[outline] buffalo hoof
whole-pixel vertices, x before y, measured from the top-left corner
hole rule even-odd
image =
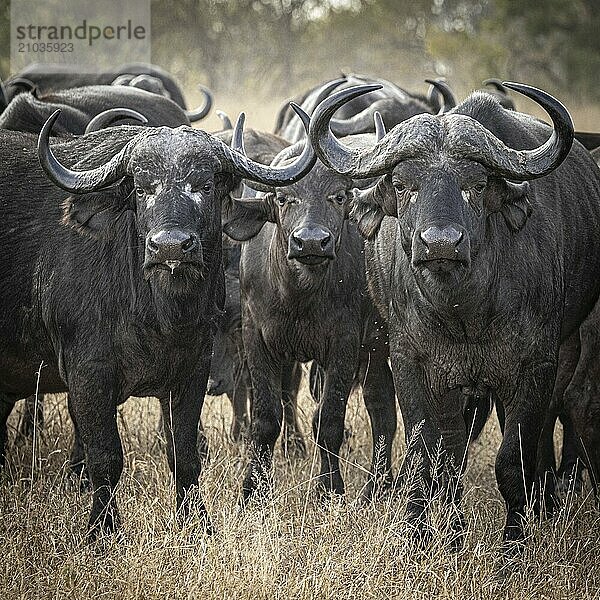
[[[316,491],[318,498],[326,500],[333,496],[343,496],[345,493],[345,488],[344,483],[339,473],[325,473],[327,474],[322,474],[318,477],[316,485]]]
[[[89,544],[95,544],[103,538],[115,535],[118,542],[124,541],[123,534],[121,530],[121,521],[119,513],[115,510],[105,511],[102,514],[90,519],[88,526],[87,540]]]
[[[264,499],[271,493],[272,489],[271,481],[269,476],[270,474],[266,468],[260,464],[253,463],[248,468],[242,486],[242,493],[241,502],[242,506],[246,506],[252,497],[255,496]]]
[[[284,438],[282,445],[284,456],[289,459],[303,459],[307,457],[307,449],[303,437],[299,434],[290,434]]]
[[[466,536],[466,520],[462,514],[459,514],[453,521],[451,525],[447,540],[448,550],[452,553],[459,553],[464,547]]]
[[[395,488],[394,479],[391,473],[377,477],[371,477],[361,492],[360,497],[360,501],[366,503],[374,501],[390,492]]]
[[[565,498],[571,495],[581,495],[583,488],[583,468],[580,463],[576,463],[559,470],[557,474],[556,492],[559,498]]]
[[[523,553],[525,546],[525,536],[523,518],[521,517],[509,514],[507,517],[507,522],[503,534],[502,555],[507,558],[511,558],[519,556]]]

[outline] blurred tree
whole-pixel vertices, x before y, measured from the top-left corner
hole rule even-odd
[[[216,90],[233,96],[250,93],[265,97],[269,94],[291,94],[325,78],[337,76],[341,69],[381,75],[409,87],[422,86],[425,76],[446,75],[460,92],[477,85],[487,76],[508,77],[530,82],[556,91],[569,90],[581,97],[596,97],[595,74],[600,71],[600,13],[596,0],[383,0],[151,0],[153,61],[169,69],[189,87],[201,80]],[[0,0],[0,70],[5,77],[9,71],[9,0]]]

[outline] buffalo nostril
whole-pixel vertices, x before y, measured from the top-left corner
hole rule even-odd
[[[158,244],[151,238],[150,237],[147,241],[147,246],[150,251],[154,253],[158,253],[159,248]]]
[[[294,234],[293,238],[294,242],[295,243],[298,250],[301,251],[302,251],[303,247],[303,243],[302,239],[297,237]]]
[[[442,227],[432,226],[419,233],[419,236],[421,240],[428,248],[435,245],[454,246],[458,246],[462,241],[465,233],[450,226]]]
[[[331,239],[331,236],[327,234],[321,241],[321,247],[324,251],[326,249]]]

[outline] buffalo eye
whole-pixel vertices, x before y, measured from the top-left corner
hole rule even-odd
[[[347,198],[346,193],[344,192],[338,192],[333,198],[336,203],[340,205],[344,204],[346,202]]]
[[[202,192],[203,192],[207,194],[211,192],[213,188],[213,183],[211,182],[205,182],[201,187]]]
[[[277,203],[280,205],[278,206],[283,206],[286,204],[287,198],[283,195],[278,194],[276,197]]]
[[[145,195],[145,191],[141,186],[140,188],[139,186],[135,188],[136,195],[141,198],[142,197]]]
[[[486,187],[486,183],[485,182],[481,182],[476,184],[472,187],[472,190],[477,194],[482,194]]]
[[[396,192],[399,193],[404,193],[408,188],[403,182],[396,180],[394,181],[393,182],[393,186]]]

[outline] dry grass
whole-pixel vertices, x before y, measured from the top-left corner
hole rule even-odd
[[[489,423],[482,439],[473,448],[466,478],[465,508],[469,524],[465,549],[451,555],[437,539],[425,552],[411,545],[403,518],[404,498],[402,491],[365,506],[356,501],[369,464],[370,443],[366,415],[359,396],[351,399],[347,420],[354,434],[342,453],[348,490],[346,501],[322,505],[313,498],[311,480],[317,469],[314,453],[309,459],[288,461],[277,450],[274,494],[261,505],[256,503],[241,515],[235,509],[244,461],[242,453],[226,439],[230,410],[225,398],[208,398],[203,415],[211,447],[211,460],[202,477],[202,491],[219,532],[214,538],[206,538],[192,519],[182,531],[175,524],[173,489],[156,427],[159,406],[153,399],[131,399],[119,414],[126,459],[118,494],[124,520],[124,542],[109,538],[98,548],[87,547],[84,532],[90,498],[73,487],[66,469],[71,433],[64,397],[56,396],[47,401],[47,421],[32,463],[31,444],[14,444],[19,409],[12,415],[8,465],[0,486],[0,587],[2,599],[25,598],[357,598],[599,598],[600,572],[598,565],[600,522],[591,499],[570,499],[553,522],[531,523],[531,538],[523,556],[503,570],[499,550],[504,506],[494,486],[493,461],[499,437],[495,421]],[[301,401],[306,432],[312,401],[304,395]],[[394,457],[396,470],[404,451],[399,430]],[[437,527],[444,528],[444,515],[438,511],[433,517]]]

